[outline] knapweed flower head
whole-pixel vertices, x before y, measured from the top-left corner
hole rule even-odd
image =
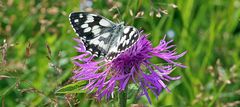
[[[157,98],[163,89],[169,90],[164,82],[168,82],[171,80],[176,80],[180,78],[180,76],[174,77],[170,77],[169,75],[173,70],[177,66],[182,67],[186,67],[174,61],[183,56],[186,52],[179,54],[175,53],[175,49],[170,50],[176,46],[170,44],[172,40],[167,42],[164,37],[160,42],[158,46],[154,47],[152,46],[151,42],[147,39],[147,35],[143,34],[138,41],[131,47],[119,55],[118,57],[111,61],[107,61],[105,58],[101,58],[95,61],[94,57],[90,53],[86,52],[85,48],[83,44],[80,39],[74,39],[78,42],[78,46],[74,47],[82,54],[73,58],[74,60],[74,64],[79,67],[79,68],[74,71],[73,79],[81,81],[88,81],[88,84],[84,87],[90,92],[94,92],[96,97],[100,100],[105,96],[107,99],[110,98],[114,91],[120,92],[126,89],[127,85],[133,83],[140,88],[141,88],[140,95],[145,95],[150,103],[151,103],[149,95],[147,90],[151,90]],[[150,62],[150,58],[155,57],[162,59],[165,63],[157,65]]]

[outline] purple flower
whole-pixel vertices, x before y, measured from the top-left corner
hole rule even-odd
[[[170,50],[170,48],[174,48],[175,46],[169,44],[173,41],[165,41],[165,37],[161,40],[158,46],[154,47],[152,46],[151,42],[147,39],[147,35],[142,35],[139,39],[133,46],[122,53],[116,58],[112,61],[108,61],[104,58],[97,60],[93,60],[94,56],[86,52],[85,48],[83,44],[80,39],[75,39],[78,43],[78,47],[74,47],[82,54],[73,58],[74,60],[74,64],[79,67],[74,73],[73,79],[81,81],[87,80],[88,82],[84,89],[86,89],[90,92],[94,92],[96,96],[99,100],[105,96],[106,96],[107,100],[113,94],[114,90],[121,91],[125,90],[127,84],[134,83],[141,89],[140,95],[145,95],[150,103],[151,103],[149,95],[147,90],[151,90],[157,98],[163,88],[169,91],[169,90],[164,82],[168,82],[171,80],[175,80],[180,79],[180,76],[174,77],[170,77],[169,75],[173,70],[175,66],[184,67],[182,68],[186,67],[174,61],[183,56],[186,52],[179,54],[176,53],[175,50]],[[166,62],[164,64],[158,65],[154,64],[149,61],[154,56],[159,58]]]

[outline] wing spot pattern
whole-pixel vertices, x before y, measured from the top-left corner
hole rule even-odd
[[[109,32],[102,34],[101,37],[108,38],[110,34]]]
[[[77,19],[75,19],[74,22],[77,23],[80,21]]]
[[[88,19],[84,22],[87,23],[95,22],[94,21],[94,19]]]
[[[88,24],[83,24],[82,23],[81,28],[85,28],[88,27]]]
[[[99,22],[99,24],[102,26],[104,26],[107,27],[112,25],[107,21],[105,19],[101,19]]]
[[[133,32],[130,32],[129,36],[132,37],[135,32],[136,31],[131,31]]]
[[[83,18],[83,15],[81,14],[78,15],[80,16],[78,17]]]
[[[124,33],[127,34],[129,32],[130,28],[131,27],[127,27],[124,29]]]
[[[100,26],[96,25],[92,27],[92,30],[99,29],[99,27]]]
[[[99,34],[101,31],[100,29],[92,29],[92,33],[95,35]]]
[[[84,29],[84,33],[91,31],[91,27],[88,27]]]

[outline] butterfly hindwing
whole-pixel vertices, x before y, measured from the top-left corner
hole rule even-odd
[[[122,52],[129,48],[131,46],[137,41],[139,37],[139,33],[137,29],[135,27],[129,26],[125,26],[124,31],[123,29],[123,34],[124,34],[121,38],[119,42],[118,50]]]
[[[124,26],[122,34],[121,32],[117,41],[116,45],[111,46],[109,50],[107,55],[107,59],[112,60],[114,58],[115,58],[121,53],[125,51],[129,48],[137,41],[139,37],[139,33],[137,29],[135,27],[129,26]]]

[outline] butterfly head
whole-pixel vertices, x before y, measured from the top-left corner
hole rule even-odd
[[[119,31],[124,28],[124,22],[121,22],[112,27],[113,30],[118,31]]]

